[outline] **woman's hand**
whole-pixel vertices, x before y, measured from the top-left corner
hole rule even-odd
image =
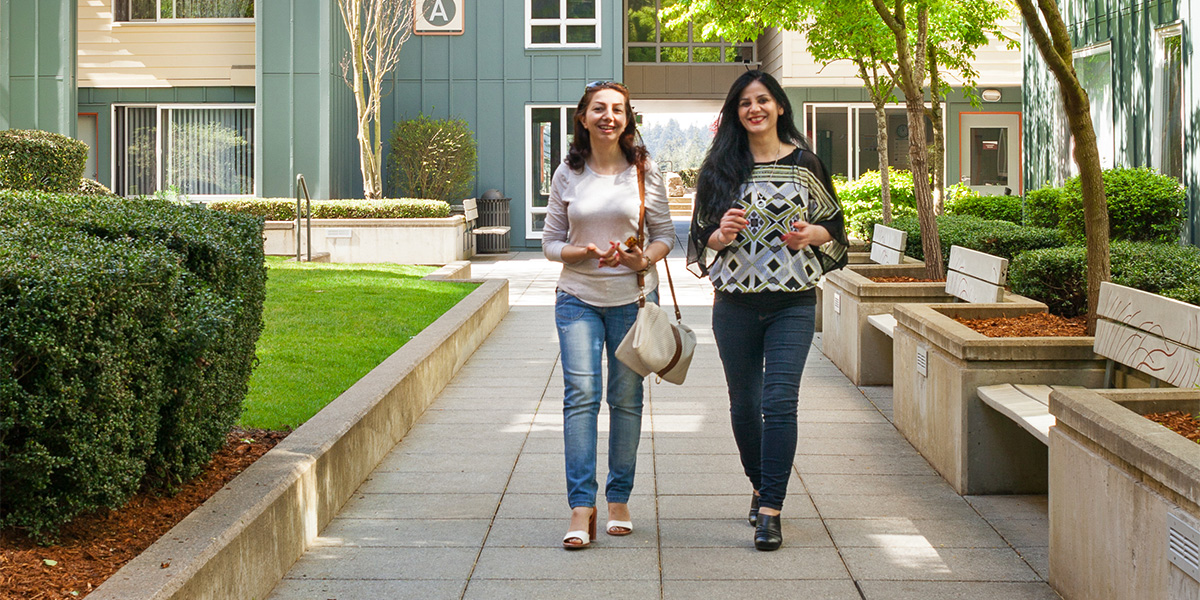
[[[616,242],[610,242],[611,246],[611,251],[615,253],[614,260],[614,264],[606,265],[601,266],[614,266],[622,265],[634,271],[641,271],[649,268],[651,261],[649,257],[644,254],[640,246],[635,246],[631,247],[626,250],[622,250],[620,244]]]
[[[721,250],[733,243],[739,233],[747,226],[748,222],[745,218],[745,210],[736,207],[730,209],[722,216],[719,227],[710,237],[707,244],[711,248],[717,250]]]
[[[823,226],[814,225],[801,220],[792,224],[793,230],[785,234],[783,239],[790,250],[797,251],[809,246],[820,246],[832,240],[831,236]]]
[[[594,243],[589,243],[587,247],[587,258],[597,258],[599,267],[614,267],[619,264],[618,260],[617,251],[610,241],[610,246],[607,250],[602,252]]]

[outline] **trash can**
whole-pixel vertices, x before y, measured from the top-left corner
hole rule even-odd
[[[499,190],[489,189],[477,200],[478,216],[478,228],[476,238],[476,251],[481,254],[494,253],[508,253],[510,248],[510,216],[509,207],[511,199],[504,196]]]

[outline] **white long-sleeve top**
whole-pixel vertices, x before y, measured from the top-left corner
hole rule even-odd
[[[640,204],[636,165],[614,175],[597,174],[585,165],[581,172],[574,172],[564,161],[553,175],[542,239],[543,253],[549,260],[563,262],[562,251],[566,245],[585,247],[590,243],[605,252],[613,241],[621,244],[637,233]],[[639,292],[634,271],[624,266],[600,268],[596,259],[587,259],[575,264],[564,264],[558,283],[560,289],[594,306],[606,307],[627,304],[637,300]],[[673,247],[675,234],[670,215],[664,178],[654,162],[650,161],[645,173],[646,208],[645,213],[646,247],[657,241]],[[659,285],[656,266],[646,275],[645,288],[647,294]]]

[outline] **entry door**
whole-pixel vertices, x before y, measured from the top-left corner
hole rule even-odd
[[[961,118],[960,141],[960,180],[983,195],[1022,195],[1022,185],[1020,136],[1021,130],[1020,113],[962,113]]]
[[[533,239],[540,239],[546,215],[552,177],[555,170],[560,164],[572,137],[568,131],[569,118],[568,113],[573,114],[574,107],[558,106],[554,107],[529,107],[529,126],[526,143],[529,150],[527,166],[527,186],[528,191],[526,203],[526,236]]]

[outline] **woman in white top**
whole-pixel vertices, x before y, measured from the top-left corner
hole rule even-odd
[[[603,389],[602,356],[608,354],[607,399],[610,417],[609,464],[606,494],[609,521],[606,528],[609,535],[629,535],[633,530],[627,502],[632,490],[641,425],[643,378],[615,358],[615,351],[636,318],[639,294],[638,276],[643,274],[648,301],[657,301],[657,274],[654,264],[668,255],[674,240],[663,178],[640,142],[627,88],[616,82],[595,82],[588,84],[574,114],[574,138],[564,163],[554,172],[543,234],[543,251],[548,259],[564,263],[557,290],[555,314],[564,374],[564,432],[567,491],[572,512],[570,528],[563,540],[564,549],[588,547],[595,535],[597,422]],[[637,235],[641,208],[639,176],[645,181],[645,247],[626,247],[626,241]]]

